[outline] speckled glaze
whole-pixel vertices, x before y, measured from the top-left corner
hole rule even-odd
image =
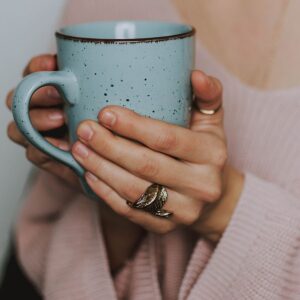
[[[43,86],[50,85],[56,86],[65,100],[65,110],[70,133],[70,140],[72,144],[76,139],[76,128],[81,121],[87,119],[97,120],[97,115],[102,108],[108,105],[118,105],[129,108],[143,115],[178,125],[187,127],[190,119],[192,96],[190,77],[191,72],[194,67],[194,29],[189,25],[152,21],[115,21],[113,22],[101,22],[77,25],[64,28],[56,33],[57,43],[57,54],[59,71],[53,72],[40,72],[27,76],[18,86],[14,95],[13,114],[16,122],[21,131],[29,141],[41,150],[70,167],[80,176],[85,192],[90,196],[95,196],[89,189],[83,177],[84,171],[80,165],[76,162],[70,153],[59,149],[50,144],[33,128],[28,115],[28,110],[30,99],[35,90]]]

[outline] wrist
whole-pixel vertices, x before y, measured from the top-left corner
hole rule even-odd
[[[244,181],[244,175],[240,172],[227,164],[224,169],[223,176],[223,192],[222,196],[219,201],[212,204],[207,205],[204,209],[202,215],[198,221],[194,225],[194,229],[199,233],[212,242],[217,243],[221,237],[230,221],[239,199],[243,189]]]

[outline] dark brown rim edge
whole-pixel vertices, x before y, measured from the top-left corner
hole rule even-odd
[[[58,31],[55,32],[55,36],[62,39],[76,41],[82,42],[99,43],[109,43],[107,44],[115,43],[130,43],[151,42],[157,42],[171,40],[177,39],[181,39],[195,35],[196,31],[196,29],[191,25],[187,25],[191,27],[191,30],[188,31],[184,33],[173,35],[158,37],[143,38],[125,39],[109,39],[93,38],[89,38],[73,36],[62,33]]]

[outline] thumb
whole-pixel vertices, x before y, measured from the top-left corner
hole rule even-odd
[[[217,79],[213,77],[207,75],[203,72],[199,70],[196,70],[192,72],[191,80],[194,92],[194,98],[195,104],[198,109],[215,110],[219,108],[222,104],[222,86],[221,82]]]

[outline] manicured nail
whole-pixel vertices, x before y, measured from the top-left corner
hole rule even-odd
[[[116,114],[110,111],[106,111],[101,114],[100,115],[100,122],[105,125],[110,126],[111,126],[115,123],[116,119]]]
[[[64,117],[63,112],[57,111],[55,112],[53,112],[49,113],[48,118],[53,121],[61,120],[65,118]]]
[[[85,174],[87,179],[92,181],[93,182],[97,182],[98,180],[98,178],[96,176],[89,172],[86,172]]]
[[[77,133],[80,138],[86,141],[92,140],[91,139],[94,133],[92,128],[89,125],[85,124],[81,124],[78,129],[78,132]]]
[[[88,156],[89,152],[88,148],[86,146],[79,142],[77,142],[74,148],[74,152],[76,156],[77,155],[82,158],[86,158]]]
[[[52,87],[49,87],[47,90],[47,96],[50,98],[59,98],[61,97],[58,91],[56,91],[58,90]]]

